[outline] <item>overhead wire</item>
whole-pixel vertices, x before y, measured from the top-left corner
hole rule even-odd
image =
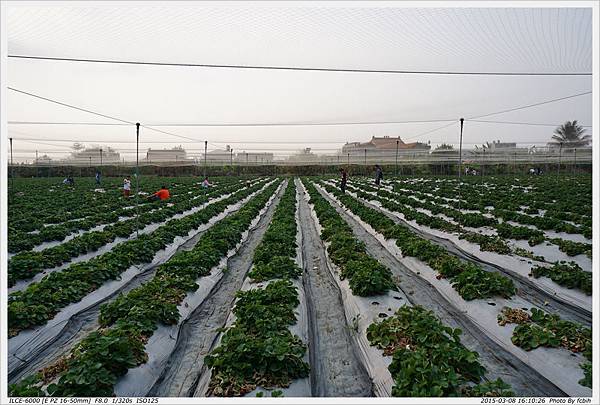
[[[488,123],[501,124],[525,125],[528,126],[536,126],[557,127],[561,125],[562,124],[556,124],[538,123],[520,122],[504,121],[482,120],[472,119],[467,120],[470,122]],[[579,125],[582,127],[586,128],[590,128],[593,126],[589,125]]]
[[[206,123],[161,123],[145,124],[149,127],[155,128],[158,127],[258,127],[281,126],[338,126],[361,125],[405,124],[447,122],[454,121],[457,119],[433,119],[431,120],[416,120],[394,121],[360,121],[338,122],[284,122],[278,123],[274,122],[270,123],[218,123],[214,124]],[[8,121],[7,123],[13,125],[88,125],[92,126],[95,125],[121,126],[126,124],[110,123],[102,123],[72,122],[59,122],[37,121]]]
[[[528,108],[542,105],[564,100],[573,98],[593,93],[591,91],[587,91],[585,92],[579,93],[563,97],[553,99],[531,104],[526,105],[512,108],[490,113],[480,115],[467,118],[464,120],[471,120],[500,114],[510,112],[516,111]]]
[[[10,58],[21,59],[95,63],[138,65],[165,66],[190,67],[235,69],[264,70],[298,71],[360,73],[403,74],[442,75],[470,75],[493,76],[591,76],[593,72],[519,72],[453,71],[419,70],[367,69],[365,68],[336,68],[314,67],[286,66],[260,65],[213,64],[162,62],[139,61],[125,60],[96,59],[55,57],[23,55],[6,55]]]
[[[131,125],[136,125],[136,123],[119,118],[100,113],[84,108],[75,106],[71,104],[66,103],[56,100],[45,97],[29,92],[21,90],[8,86],[7,89],[26,95],[39,99],[77,110],[99,116],[117,121]],[[170,132],[153,128],[147,125],[140,124],[140,127],[153,131],[189,140],[200,142],[196,139],[180,135]]]

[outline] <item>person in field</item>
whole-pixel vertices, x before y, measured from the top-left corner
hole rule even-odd
[[[63,180],[63,184],[68,185],[74,186],[74,180],[72,176],[73,175],[69,175]]]
[[[160,190],[155,193],[151,196],[150,197],[151,200],[159,200],[163,201],[169,199],[170,195],[169,191],[165,185],[163,185]]]
[[[382,169],[380,165],[375,165],[375,184],[379,187],[383,178],[383,173]]]
[[[99,185],[101,184],[101,175],[100,171],[96,171],[95,178],[96,184]]]
[[[123,194],[125,198],[129,198],[131,189],[131,181],[129,176],[127,176],[123,181]]]
[[[340,168],[341,177],[340,188],[343,194],[344,192],[345,194],[347,182],[347,172],[344,168]]]
[[[209,181],[208,176],[206,176],[203,181],[201,185],[202,188],[208,188],[210,185]]]

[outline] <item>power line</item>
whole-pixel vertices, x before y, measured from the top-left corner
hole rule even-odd
[[[63,61],[74,62],[101,63],[139,65],[165,66],[190,67],[213,68],[269,70],[298,71],[338,72],[351,73],[371,73],[394,74],[412,74],[435,75],[477,75],[500,76],[591,76],[592,72],[500,72],[464,71],[460,72],[456,71],[407,70],[388,70],[341,68],[304,67],[253,65],[208,64],[186,63],[160,62],[152,62],[120,60],[70,58],[52,57],[21,55],[8,55],[8,58],[35,60]]]
[[[505,113],[524,109],[532,107],[551,103],[572,98],[578,97],[584,95],[591,94],[593,91],[589,91],[580,93],[567,96],[536,103],[518,107],[508,109],[496,112],[486,114],[472,117],[465,119],[467,120],[471,120],[490,116]]]
[[[458,122],[456,119],[451,122],[447,124],[437,128],[423,132],[419,134],[409,137],[403,138],[406,140],[417,138],[440,130],[448,127]]]
[[[118,118],[110,116],[76,106],[51,99],[38,95],[11,87],[7,87],[7,89],[36,98],[63,106],[88,113],[106,118],[107,118],[131,125],[135,125],[135,123]]]
[[[523,125],[530,126],[536,126],[557,127],[561,125],[562,124],[553,124],[537,123],[519,122],[505,121],[501,121],[481,120],[471,119],[470,122],[488,123],[503,124]],[[591,128],[593,126],[589,125],[581,125],[581,127],[587,128]]]
[[[365,121],[343,122],[300,122],[278,123],[221,123],[217,124],[201,123],[166,123],[146,124],[150,127],[156,128],[157,127],[258,127],[281,126],[335,126],[358,125],[404,124],[425,123],[446,122],[455,121],[455,119],[436,119],[432,120],[418,120],[396,121]],[[112,123],[104,123],[74,122],[56,122],[34,121],[8,121],[7,124],[18,125],[75,125],[90,126],[97,125],[120,126],[126,124]]]
[[[88,113],[106,118],[107,118],[131,125],[136,125],[136,123],[118,118],[103,114],[87,109],[79,107],[45,97],[11,87],[6,87],[10,90],[36,98],[53,103],[70,108]],[[145,125],[139,125],[142,127],[149,130],[193,141],[201,142],[195,139],[165,131],[153,128],[149,126]]]
[[[306,140],[297,142],[293,141],[214,141],[214,143],[221,144],[294,144],[298,145],[311,144],[336,144],[345,143],[345,141],[307,141]],[[16,140],[41,141],[68,142],[95,143],[109,143],[132,144],[136,143],[135,141],[109,140],[102,140],[91,142],[79,139],[63,138],[57,139],[37,138],[27,137],[25,138],[13,138]],[[159,141],[140,141],[140,144],[168,144],[173,142]],[[196,141],[191,142],[179,141],[177,143],[185,144],[194,143],[199,143]]]

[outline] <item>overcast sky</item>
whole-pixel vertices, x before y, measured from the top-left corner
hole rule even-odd
[[[56,5],[9,5],[6,15],[9,54],[77,58],[211,64],[261,65],[392,70],[488,71],[518,72],[592,72],[592,9],[558,8],[444,9],[367,6],[270,4],[258,6],[231,4],[103,4]],[[592,90],[592,76],[466,76],[289,71],[99,64],[75,62],[12,59],[8,59],[8,86],[141,124],[198,123],[202,124],[435,120],[466,118]],[[347,141],[365,141],[374,135],[400,136],[409,141],[458,143],[459,125],[424,134],[445,124],[437,123],[286,127],[160,127],[166,131],[196,139],[197,143],[142,129],[142,148],[182,145],[192,153],[200,153],[207,138],[210,150],[229,144],[237,151],[269,150],[284,156],[306,145],[321,153],[330,153]],[[65,155],[73,141],[114,146],[128,159],[133,157],[135,135],[134,126],[9,125],[9,135],[14,138],[15,158],[32,160],[35,150],[52,151],[51,156]],[[592,125],[592,96],[585,96],[486,118],[490,120],[556,124],[575,119],[584,125]],[[8,120],[15,121],[83,122],[115,122],[7,90]],[[513,141],[529,146],[549,141],[553,127],[466,122],[464,136],[466,147],[492,140]],[[40,138],[45,144],[26,142],[21,138]]]

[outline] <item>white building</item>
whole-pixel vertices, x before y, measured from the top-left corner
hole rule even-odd
[[[226,148],[223,150],[214,150],[206,152],[206,161],[213,164],[217,163],[220,164],[230,164],[233,158],[234,160],[236,155],[233,155],[233,151],[230,146],[231,145],[226,145]],[[203,155],[200,159],[204,159]]]
[[[183,162],[187,160],[187,154],[185,150],[182,146],[178,146],[171,149],[148,149],[146,156],[146,162],[149,163]]]
[[[110,147],[90,147],[78,151],[72,152],[70,157],[64,160],[67,164],[84,165],[97,165],[118,164],[121,160],[120,154]]]
[[[250,152],[242,151],[236,155],[235,161],[241,164],[255,165],[268,164],[274,163],[273,162],[274,157],[273,153],[261,152]]]

